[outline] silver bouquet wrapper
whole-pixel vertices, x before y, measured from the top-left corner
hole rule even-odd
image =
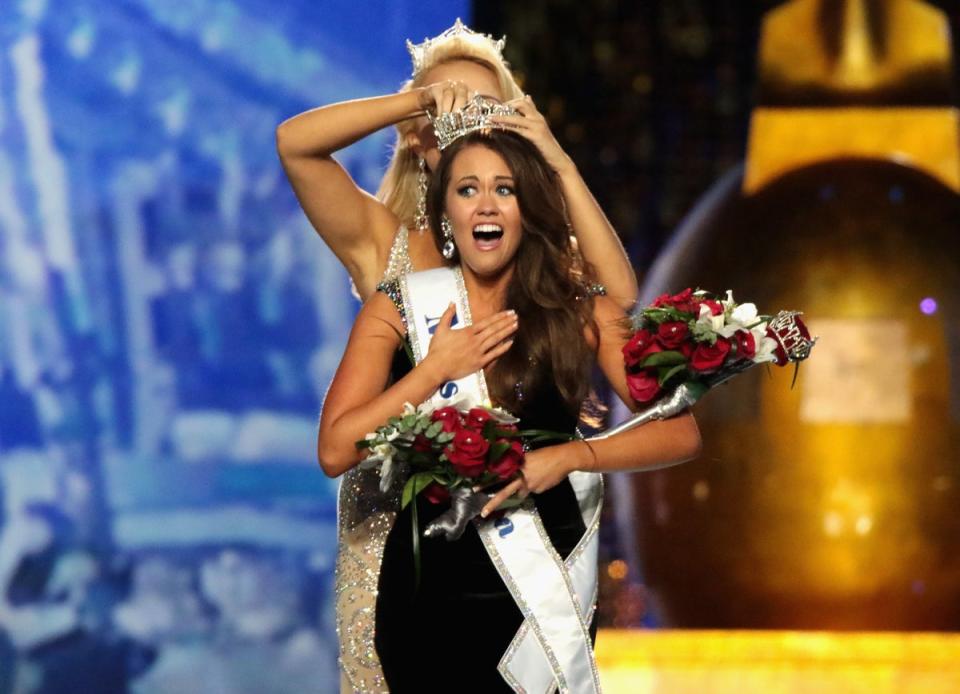
[[[459,540],[465,530],[468,523],[480,513],[484,506],[492,497],[488,494],[480,491],[476,492],[466,486],[451,491],[450,503],[452,507],[426,526],[424,536],[431,538],[438,538],[442,537],[449,541]]]

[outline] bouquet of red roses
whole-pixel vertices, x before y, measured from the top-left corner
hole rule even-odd
[[[594,438],[603,438],[651,420],[674,416],[694,403],[711,388],[758,364],[771,363],[781,366],[791,362],[797,365],[809,356],[816,339],[811,337],[798,312],[782,311],[775,316],[760,315],[753,303],[736,303],[730,290],[723,299],[705,291],[688,288],[675,295],[663,294],[650,305],[634,313],[631,319],[633,335],[623,349],[629,393],[637,403],[650,405],[626,422]]]
[[[526,443],[568,437],[539,430],[519,431],[517,419],[504,410],[480,406],[469,407],[448,406],[435,409],[428,402],[415,408],[408,403],[400,417],[391,417],[386,423],[357,443],[357,448],[369,450],[369,454],[361,463],[362,467],[379,466],[381,491],[386,492],[400,476],[406,476],[401,497],[401,507],[405,508],[421,493],[432,503],[451,502],[451,509],[432,522],[424,531],[427,536],[443,536],[451,540],[459,538],[469,520],[477,516],[489,497],[474,491],[510,481],[516,477],[523,463]]]

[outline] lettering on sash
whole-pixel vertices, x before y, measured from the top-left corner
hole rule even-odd
[[[496,527],[501,538],[505,537],[514,531],[514,526],[511,520],[505,516],[504,516],[494,521],[494,527]]]
[[[446,399],[450,399],[459,392],[459,386],[453,381],[448,381],[442,385],[438,391],[442,398]]]
[[[443,316],[432,317],[424,315],[424,317],[428,332],[431,336],[435,334],[441,318]],[[457,313],[455,311],[450,327],[452,328],[456,326],[459,321]]]

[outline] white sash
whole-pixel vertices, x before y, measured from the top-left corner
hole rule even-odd
[[[498,668],[504,678],[515,691],[531,694],[547,694],[557,688],[563,693],[600,692],[599,680],[588,630],[596,599],[598,538],[597,531],[602,501],[602,477],[595,473],[576,472],[569,475],[587,531],[566,561],[562,560],[550,542],[532,500],[521,507],[509,510],[495,521],[475,521],[478,532],[489,555],[526,619],[500,661]],[[420,361],[426,353],[440,317],[453,298],[457,312],[454,327],[460,328],[472,323],[461,269],[440,268],[402,276],[401,282],[408,332],[416,360]],[[490,405],[483,371],[478,372],[445,384],[430,399],[438,407],[466,398],[476,404]]]

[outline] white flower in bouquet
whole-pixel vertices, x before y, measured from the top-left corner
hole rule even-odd
[[[697,325],[710,330],[711,332],[719,334],[723,328],[725,323],[725,314],[713,315],[709,306],[705,305],[700,305],[699,316],[697,320]]]

